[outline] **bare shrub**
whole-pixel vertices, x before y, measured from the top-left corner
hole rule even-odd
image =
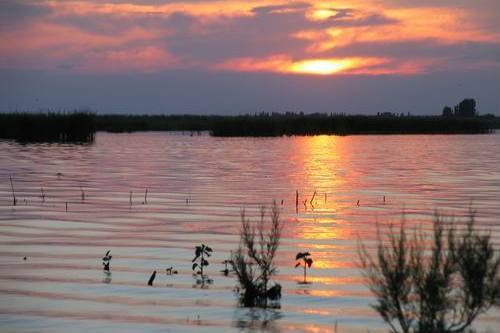
[[[260,221],[256,226],[252,225],[245,215],[245,211],[241,211],[241,218],[242,224],[240,232],[240,244],[237,250],[232,253],[231,263],[239,282],[240,290],[241,302],[243,306],[250,307],[256,306],[267,307],[267,303],[268,299],[279,299],[281,295],[281,287],[277,284],[268,289],[269,282],[272,276],[276,274],[277,270],[274,260],[280,242],[282,227],[280,220],[280,212],[275,202],[270,210],[270,226],[266,233],[264,219],[265,221],[266,211],[265,207],[261,207],[260,216]]]
[[[415,231],[413,239],[408,241],[403,220],[398,234],[394,235],[392,229],[385,245],[379,231],[378,250],[375,259],[370,255],[365,246],[361,244],[359,253],[362,271],[367,279],[367,285],[378,300],[373,307],[391,328],[392,332],[417,333],[459,333],[468,330],[475,319],[494,305],[500,294],[500,257],[494,248],[489,235],[480,233],[475,227],[474,215],[471,211],[466,229],[460,234],[438,214],[435,215],[432,240],[421,231]]]

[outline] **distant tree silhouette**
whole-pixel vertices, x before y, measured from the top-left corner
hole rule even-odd
[[[442,116],[447,117],[452,117],[453,115],[453,111],[451,107],[447,106],[446,105],[443,109],[442,114]]]
[[[479,233],[474,226],[474,214],[471,213],[466,229],[459,233],[452,226],[446,228],[447,222],[437,214],[434,223],[434,233],[431,239],[421,232],[416,232],[412,240],[408,240],[403,222],[399,234],[390,232],[387,240],[381,239],[379,229],[379,243],[377,255],[373,257],[363,245],[360,250],[361,266],[369,288],[376,297],[377,301],[373,307],[390,327],[392,333],[452,333],[473,332],[469,328],[478,315],[486,312],[489,308],[498,304],[500,296],[500,257],[489,235]]]
[[[473,117],[477,115],[476,108],[476,103],[475,99],[463,99],[459,104],[455,106],[455,116],[460,117]]]

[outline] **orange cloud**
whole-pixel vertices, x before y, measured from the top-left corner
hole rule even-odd
[[[149,46],[144,48],[140,48],[120,50],[113,50],[102,52],[88,54],[82,64],[75,69],[84,72],[115,72],[117,73],[127,71],[144,72],[148,73],[175,67],[179,65],[179,61],[174,57],[163,49],[155,46]]]
[[[46,1],[41,3],[49,6],[58,15],[78,15],[83,16],[96,14],[122,16],[155,15],[160,15],[167,16],[176,13],[182,13],[207,19],[222,17],[247,16],[253,15],[252,9],[256,7],[269,5],[269,1],[205,1],[192,2],[176,1],[164,4],[119,3],[93,2],[73,0],[75,1]],[[286,4],[286,1],[272,1],[273,5],[278,4]]]
[[[292,37],[307,40],[311,42],[306,51],[312,53],[321,53],[335,48],[363,42],[412,42],[420,40],[433,39],[443,43],[479,42],[494,43],[500,42],[500,33],[493,31],[486,31],[477,25],[478,20],[471,19],[472,13],[464,10],[437,7],[399,8],[389,8],[380,8],[380,13],[384,14],[388,19],[393,19],[394,23],[390,24],[351,26],[339,26],[316,30],[300,30],[293,34]],[[317,9],[313,8],[308,13],[307,17],[312,20],[327,20],[337,12],[330,9]],[[369,16],[370,12],[360,10],[356,12],[346,20],[359,20]]]

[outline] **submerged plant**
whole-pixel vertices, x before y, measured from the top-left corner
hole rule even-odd
[[[265,227],[264,220],[266,213],[265,207],[261,207],[260,216],[260,223],[257,224],[257,230],[246,217],[244,209],[241,213],[241,217],[242,225],[240,233],[240,244],[238,249],[232,253],[231,263],[239,282],[240,298],[242,305],[248,307],[258,306],[267,307],[267,299],[276,300],[281,297],[281,287],[278,283],[268,289],[269,282],[272,276],[276,274],[277,270],[274,260],[280,242],[282,227],[279,216],[279,210],[275,202],[270,213],[270,220],[271,224],[269,230],[265,233]]]
[[[204,258],[206,257],[210,257],[213,251],[211,248],[203,244],[200,245],[202,246],[196,246],[195,249],[195,256],[192,260],[193,264],[192,269],[196,275],[200,275],[203,280],[204,278],[204,267],[208,266],[209,262]]]
[[[431,240],[421,232],[415,232],[413,240],[408,240],[404,224],[401,224],[399,235],[391,233],[385,246],[379,234],[378,251],[374,259],[362,245],[360,249],[361,267],[366,278],[368,286],[377,299],[374,308],[391,328],[391,332],[416,333],[456,333],[467,332],[475,319],[495,304],[500,296],[500,256],[494,248],[490,236],[479,233],[474,226],[474,214],[471,213],[465,230],[459,235],[453,227],[445,227],[445,220],[437,214],[434,221],[433,236]]]
[[[311,267],[313,263],[313,259],[311,258],[310,257],[310,253],[308,252],[298,252],[296,256],[296,260],[303,260],[296,263],[295,268],[296,268],[302,265],[304,270],[304,277],[303,284],[307,284],[306,277],[306,269]]]

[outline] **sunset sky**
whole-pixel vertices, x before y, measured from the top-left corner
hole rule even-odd
[[[0,0],[0,111],[35,110],[42,108],[70,109],[87,107],[102,113],[158,113],[233,114],[266,111],[338,112],[371,114],[384,111],[423,114],[439,113],[445,104],[454,105],[464,98],[477,98],[479,113],[500,113],[500,0],[433,0],[250,1],[191,0],[179,1],[88,1]]]

